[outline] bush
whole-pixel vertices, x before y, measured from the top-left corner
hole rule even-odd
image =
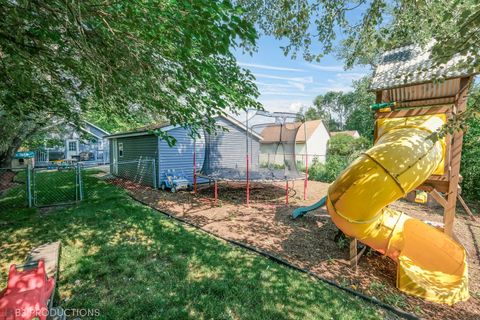
[[[328,157],[325,163],[321,163],[318,161],[314,161],[312,165],[309,169],[309,179],[328,183],[333,182],[340,173],[347,167],[350,162],[348,157],[335,155],[326,156]]]
[[[346,134],[338,134],[332,137],[331,137],[328,143],[328,148],[327,155],[335,155],[347,157],[352,157],[353,155],[357,155],[361,152],[369,148],[371,143],[368,139],[364,137],[356,138]]]
[[[349,135],[345,134],[339,134],[330,138],[327,153],[327,158],[325,163],[321,163],[317,160],[314,160],[312,165],[309,169],[309,179],[328,183],[333,182],[344,169],[356,158],[365,150],[369,147],[371,143],[368,139],[361,137],[356,139]]]
[[[462,194],[470,200],[480,201],[480,124],[480,118],[472,118],[467,121],[468,126],[468,130],[465,135],[464,138],[461,163],[461,175],[463,176],[463,180],[461,184],[462,188]]]
[[[480,101],[480,87],[478,84],[471,88],[468,103],[468,107],[469,111],[474,111],[471,116],[465,121],[468,128],[464,136],[460,172],[463,178],[461,185],[462,189],[462,195],[469,200],[480,201],[480,119],[480,115],[478,112]]]

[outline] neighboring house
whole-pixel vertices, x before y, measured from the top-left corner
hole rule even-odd
[[[89,122],[85,121],[80,128],[72,124],[67,124],[65,128],[58,133],[51,133],[48,137],[48,139],[60,141],[60,144],[53,147],[46,147],[35,151],[35,160],[37,166],[47,165],[53,162],[60,161],[84,161],[100,163],[109,163],[109,152],[108,139],[105,137],[110,134],[101,128]]]
[[[246,129],[243,124],[231,117],[218,117],[216,124],[228,129],[228,132],[220,132],[216,135],[208,135],[202,134],[200,138],[194,140],[190,135],[189,129],[183,127],[164,124],[150,126],[138,129],[134,131],[109,135],[111,160],[110,167],[113,175],[144,184],[159,186],[168,170],[173,170],[184,175],[193,184],[193,154],[196,149],[196,168],[197,172],[202,169],[205,159],[205,140],[209,139],[207,146],[214,149],[209,151],[207,161],[210,168],[226,167],[245,166],[245,147]],[[166,132],[176,139],[176,144],[170,147],[166,141],[153,133],[152,130],[160,130]],[[198,183],[208,182],[208,180],[199,178]],[[155,169],[150,167],[155,160]]]
[[[325,162],[328,142],[330,135],[327,129],[321,120],[314,120],[303,123],[298,122],[286,125],[287,130],[280,125],[270,125],[264,128],[261,132],[262,139],[260,148],[261,156],[261,162],[268,163],[273,163],[281,165],[283,162],[283,154],[293,152],[298,165],[304,164],[308,154],[308,162],[311,164],[314,159],[321,162]],[[291,126],[290,130],[288,126]]]
[[[333,136],[340,134],[343,134],[348,135],[356,139],[360,137],[360,135],[357,130],[353,130],[349,131],[344,131],[330,132],[330,135]]]

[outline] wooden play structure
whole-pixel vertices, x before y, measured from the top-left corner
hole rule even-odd
[[[432,68],[429,51],[415,46],[408,46],[385,53],[381,63],[376,68],[371,88],[376,94],[376,103],[386,105],[386,107],[375,110],[375,120],[390,118],[402,118],[425,115],[445,114],[448,122],[466,110],[468,91],[474,75],[465,70],[450,71],[447,66]],[[432,174],[418,189],[428,192],[444,209],[444,232],[452,237],[457,199],[471,218],[475,219],[469,208],[461,197],[459,183],[461,179],[460,172],[463,134],[462,130],[445,136],[446,155],[442,174]],[[455,59],[446,65],[454,65]],[[375,141],[377,138],[377,132],[375,132]]]
[[[466,251],[456,238],[453,231],[457,197],[464,206],[463,198],[459,197],[460,168],[463,132],[457,131],[445,135],[441,134],[446,125],[466,110],[467,96],[473,77],[470,71],[454,68],[462,57],[455,57],[446,64],[438,66],[431,61],[429,49],[411,45],[386,52],[381,57],[372,80],[371,89],[376,92],[376,103],[371,107],[375,112],[375,145],[359,155],[336,179],[328,188],[327,195],[313,205],[295,210],[292,215],[298,217],[324,205],[335,224],[345,235],[350,236],[350,264],[355,268],[361,254],[357,248],[357,240],[380,253],[389,257],[397,263],[396,287],[405,293],[431,301],[451,305],[469,299],[468,282],[468,264]],[[416,190],[427,191],[444,209],[444,224],[439,226],[431,222],[419,220],[391,207],[390,204]]]

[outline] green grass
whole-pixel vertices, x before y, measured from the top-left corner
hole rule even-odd
[[[62,171],[34,171],[33,175],[34,183],[34,190],[37,206],[76,202],[76,171],[73,167],[70,169],[65,169]]]
[[[32,186],[31,191],[35,198],[35,205],[40,206],[59,204],[63,204],[75,202],[77,198],[76,179],[75,168],[61,171],[35,170],[31,172]],[[9,208],[22,207],[26,206],[28,202],[27,195],[27,175],[25,170],[17,173],[14,178],[15,186],[5,191],[0,197],[0,208]]]
[[[100,316],[94,319],[338,319],[374,319],[387,317],[384,312],[365,302],[296,271],[277,264],[267,259],[221,241],[205,233],[184,226],[134,201],[123,190],[85,174],[85,188],[95,188],[97,194],[78,205],[40,214],[33,209],[13,209],[0,212],[0,265],[1,269],[0,284],[4,286],[6,282],[6,272],[10,263],[22,261],[30,249],[48,241],[62,240],[62,250],[59,288],[63,308],[85,308],[98,309]]]

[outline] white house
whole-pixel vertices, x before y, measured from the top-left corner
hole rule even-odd
[[[310,164],[316,159],[321,162],[325,162],[328,142],[330,138],[330,134],[321,120],[314,120],[303,123],[299,122],[290,124],[291,129],[283,127],[280,125],[271,125],[263,129],[261,133],[262,138],[260,148],[261,163],[268,163],[283,164],[283,154],[292,152],[294,149],[294,154],[297,164],[304,164],[307,157]]]

